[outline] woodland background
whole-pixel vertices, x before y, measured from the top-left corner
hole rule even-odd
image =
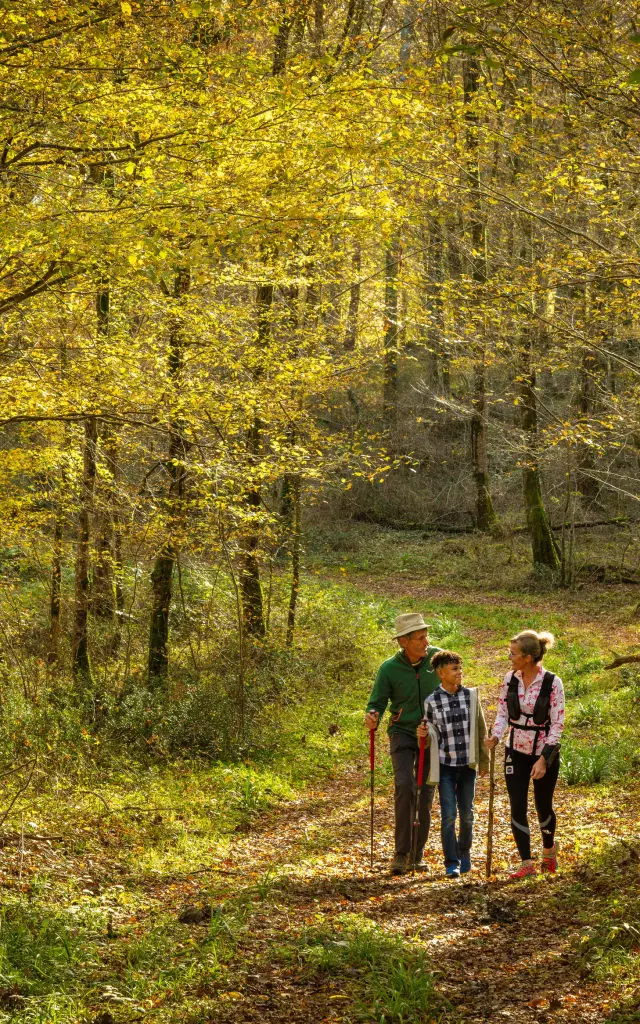
[[[435,643],[457,646],[492,701],[508,636],[526,626],[555,629],[561,638],[552,665],[564,679],[571,706],[562,777],[568,786],[628,786],[640,763],[637,734],[640,430],[639,231],[640,12],[633,3],[488,0],[275,0],[99,3],[0,1],[0,746],[3,762],[3,843],[11,850],[3,883],[35,898],[29,913],[19,900],[5,915],[0,1012],[30,1020],[90,1020],[105,1001],[124,1015],[143,1005],[159,1019],[204,1019],[198,985],[236,952],[228,918],[207,941],[220,943],[215,969],[207,952],[192,978],[181,960],[171,985],[153,960],[175,946],[175,927],[142,933],[134,977],[109,1000],[90,980],[61,982],[75,925],[51,909],[82,891],[80,857],[99,862],[110,842],[134,865],[133,889],[146,873],[199,870],[257,815],[361,756],[360,715],[376,664],[388,653],[392,615],[412,607],[431,616]],[[610,907],[588,924],[596,959],[623,972],[621,1006],[637,981],[638,890],[627,887],[621,912],[632,931],[603,931]],[[397,1011],[383,1001],[359,1008],[360,1019],[412,1020],[420,1013],[444,1014],[429,984]],[[118,894],[110,909],[87,909],[81,959],[94,958],[92,928],[113,932],[125,905]],[[65,889],[55,864],[37,852],[59,841],[67,852]],[[617,675],[603,670],[611,649],[631,659]],[[605,875],[625,860],[604,852]],[[170,986],[188,1001],[171,1010]],[[160,803],[159,822],[144,816]]]

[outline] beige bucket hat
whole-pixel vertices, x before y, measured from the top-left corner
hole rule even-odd
[[[430,624],[426,623],[420,613],[405,613],[396,617],[395,622],[395,628],[394,639],[414,631],[428,628]]]

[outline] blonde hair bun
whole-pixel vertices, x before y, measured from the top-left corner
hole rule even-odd
[[[545,645],[544,646],[543,654],[548,650],[554,646],[555,642],[555,636],[550,632],[546,631],[538,633],[538,638],[541,644]]]
[[[547,631],[538,633],[534,630],[529,629],[521,632],[512,638],[511,642],[516,643],[520,649],[523,655],[530,655],[535,663],[540,662],[544,656],[547,650],[553,646],[555,642],[555,638],[553,634]]]

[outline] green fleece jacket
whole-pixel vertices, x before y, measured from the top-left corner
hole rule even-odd
[[[379,724],[389,703],[390,705],[390,722],[387,730],[389,734],[400,733],[416,736],[416,729],[423,717],[425,700],[440,684],[439,678],[431,667],[431,659],[440,648],[429,645],[425,658],[417,669],[413,667],[402,649],[380,666],[367,706],[367,712],[376,711],[380,715]]]

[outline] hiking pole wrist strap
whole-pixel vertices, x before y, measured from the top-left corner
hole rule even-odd
[[[541,755],[545,761],[548,768],[551,765],[557,756],[560,750],[560,744],[545,744],[542,750]]]

